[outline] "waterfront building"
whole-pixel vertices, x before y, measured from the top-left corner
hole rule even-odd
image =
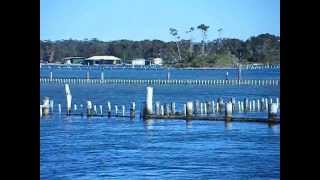
[[[117,57],[113,56],[92,56],[92,57],[85,59],[84,64],[86,65],[90,64],[88,65],[105,65],[103,64],[114,65],[119,64],[121,63],[121,59]]]

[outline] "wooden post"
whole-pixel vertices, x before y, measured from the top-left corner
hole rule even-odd
[[[171,105],[171,112],[174,116],[176,113],[176,109],[175,102],[172,102]]]
[[[188,101],[186,105],[186,116],[188,117],[192,117],[193,115],[193,102],[192,101]]]
[[[125,105],[122,105],[122,115],[124,118],[125,114]]]
[[[99,105],[100,110],[100,114],[102,117],[103,113],[103,106],[101,105]]]
[[[43,102],[42,109],[43,107],[43,114],[44,116],[48,116],[49,114],[49,97],[44,97]]]
[[[50,83],[53,79],[53,74],[54,73],[50,72]]]
[[[260,100],[258,98],[257,103],[257,111],[260,112]]]
[[[153,104],[153,87],[148,86],[146,89],[147,90],[146,95],[146,105],[145,109],[144,116],[149,116],[153,114],[153,106],[152,108]]]
[[[99,114],[97,112],[97,108],[95,104],[93,107],[95,115]]]
[[[244,102],[242,100],[241,103],[241,112],[245,112]]]
[[[74,104],[74,111],[77,111],[77,104]]]
[[[160,115],[160,102],[158,101],[156,101],[156,115]]]
[[[253,109],[252,109],[254,113],[256,110],[256,102],[257,101],[253,100]]]
[[[68,84],[65,84],[65,92],[67,104],[67,115],[70,115],[71,111],[71,107],[72,97],[69,86]]]
[[[49,101],[50,112],[53,113],[54,103],[54,101],[52,100]]]
[[[40,105],[40,119],[42,116],[42,105]]]
[[[164,106],[162,104],[160,107],[160,115],[163,116],[164,116]]]
[[[156,111],[156,115],[160,115],[160,102],[158,101],[156,101],[155,105]]]
[[[115,116],[119,115],[118,114],[118,107],[119,106],[115,105]]]
[[[130,112],[130,118],[135,118],[136,105],[134,101],[133,101],[131,105]]]
[[[241,103],[242,102],[238,101],[238,112],[241,112]]]
[[[83,108],[83,104],[80,104],[81,117],[82,115],[83,117],[83,111],[84,113]]]
[[[164,108],[165,108],[164,111],[165,116],[169,116],[170,114],[170,109],[169,104],[165,103]]]
[[[91,116],[92,114],[92,102],[91,101],[87,101],[87,116]]]
[[[183,114],[186,118],[187,114],[186,111],[187,113],[186,108],[187,108],[186,104],[183,104]]]
[[[265,106],[265,99],[263,98],[261,98],[261,111],[264,111],[266,109]]]
[[[203,115],[207,115],[207,103],[205,101],[203,104],[204,109],[203,113],[205,114]]]
[[[219,112],[221,113],[223,108],[226,108],[223,106],[225,106],[224,102],[222,98],[219,98],[218,102],[219,100]]]
[[[204,111],[203,110],[203,103],[201,101],[200,106],[200,115],[203,115]]]
[[[196,100],[195,103],[195,114],[199,114],[200,112],[200,104],[199,100]]]
[[[108,112],[108,117],[111,117],[111,105],[110,101],[107,102]]]
[[[244,101],[244,112],[247,112],[249,109],[249,102],[248,98],[245,98]]]
[[[265,104],[266,112],[268,112],[268,100],[269,99],[265,98]]]
[[[60,116],[61,113],[61,104],[58,104],[58,110]]]
[[[104,72],[102,70],[101,75],[101,80],[104,80]]]
[[[206,107],[207,113],[208,115],[212,113],[213,113],[212,110],[212,106],[211,101],[206,101]]]
[[[232,117],[232,108],[233,110],[232,106],[232,102],[227,102],[225,106],[225,117],[226,121],[230,121]]]
[[[90,76],[89,71],[87,71],[86,78],[88,81],[90,78]]]
[[[276,103],[269,103],[268,117],[269,121],[274,121],[277,114],[277,108],[278,110],[277,105]]]
[[[212,112],[214,115],[215,111],[215,101],[212,101]]]
[[[219,102],[217,100],[216,105],[216,113],[219,113],[220,111],[219,106]]]
[[[231,110],[235,111],[235,107],[237,106],[235,106],[236,102],[236,100],[233,96],[231,99],[233,109]]]

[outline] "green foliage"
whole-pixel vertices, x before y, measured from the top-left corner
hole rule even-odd
[[[280,63],[280,37],[268,34],[262,34],[244,41],[237,39],[225,39],[209,41],[206,46],[206,55],[201,55],[202,43],[193,43],[192,54],[190,50],[190,40],[181,40],[179,41],[180,52],[182,60],[181,62],[176,62],[175,60],[179,59],[178,51],[176,42],[165,42],[158,40],[146,40],[140,41],[122,40],[107,42],[101,41],[97,39],[73,40],[72,39],[55,41],[43,40],[40,41],[40,60],[48,61],[51,55],[53,55],[53,62],[60,62],[63,58],[73,56],[90,57],[96,55],[111,55],[126,59],[141,58],[147,58],[162,57],[165,64],[184,67],[189,66],[220,66],[238,62],[239,58],[241,63]]]
[[[218,54],[213,54],[205,56],[197,55],[199,56],[193,57],[191,56],[187,58],[184,64],[184,67],[203,67],[222,66],[228,66],[234,64],[236,59],[235,56],[229,53],[216,53]]]
[[[209,26],[207,26],[203,24],[202,24],[198,26],[197,27],[197,28],[205,32],[209,29]]]

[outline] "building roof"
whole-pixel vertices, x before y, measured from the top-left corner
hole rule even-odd
[[[65,57],[64,60],[75,59],[84,59],[84,57]]]
[[[86,59],[89,60],[96,60],[94,61],[103,60],[122,60],[120,58],[113,56],[93,56],[89,58]]]
[[[145,59],[141,58],[139,59],[133,59],[130,61],[147,61]]]

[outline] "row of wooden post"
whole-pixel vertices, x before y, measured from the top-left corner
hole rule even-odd
[[[106,109],[104,112],[103,107],[105,106],[101,105],[97,106],[98,105],[93,105],[92,101],[87,101],[86,108],[86,114],[82,103],[79,108],[77,104],[73,104],[73,109],[69,108],[68,104],[66,110],[66,115],[69,116],[75,114],[80,115],[93,116],[109,116],[107,117],[116,116],[120,116],[125,117],[127,116],[131,118],[135,118],[136,114],[136,106],[135,102],[132,102],[130,107],[129,110],[130,110],[129,114],[127,113],[125,105],[114,105],[114,113],[112,113],[112,109],[110,101],[107,102]],[[49,105],[46,101],[50,98],[46,97],[45,97],[41,106],[40,104],[40,117],[44,116],[48,116],[54,112],[53,109],[53,105]],[[58,104],[58,112],[60,116],[62,114],[61,105],[62,104]],[[50,100],[50,104],[52,102],[53,104],[53,100]],[[121,106],[121,111],[120,109]]]
[[[233,112],[254,112],[267,111],[269,115],[273,115],[278,113],[280,109],[280,105],[279,98],[276,98],[276,102],[273,102],[273,99],[263,98],[262,99],[250,100],[246,98],[242,101],[236,101],[234,97],[225,103],[222,98],[218,98],[217,102],[213,101],[200,102],[199,100],[194,101],[189,101],[185,104],[183,104],[183,110],[182,112],[184,116],[188,117],[200,115],[208,115],[217,113],[221,113],[225,111],[227,117],[231,117]],[[162,116],[166,116],[180,114],[176,110],[176,102],[167,103],[162,106],[159,101],[155,101],[155,115]],[[146,89],[146,103],[143,112],[143,116],[153,115],[153,87],[149,86]],[[65,84],[66,107],[67,115],[71,115],[72,111],[77,113],[78,108],[77,104],[74,104],[74,109],[72,110],[72,97],[70,89],[68,84]],[[40,116],[49,116],[50,108],[53,113],[53,106],[54,102],[47,97],[45,97],[41,106],[40,104]],[[103,115],[103,106],[101,105],[99,106],[100,110],[100,114],[97,111],[97,106],[93,105],[91,101],[87,101],[87,116],[97,115]],[[130,111],[129,116],[133,118],[135,117],[136,105],[133,101],[130,107]],[[109,100],[107,103],[107,115],[111,117],[111,104]],[[125,107],[126,106],[122,105],[122,116],[125,116]],[[118,115],[118,105],[114,106],[115,111],[115,115]],[[59,114],[61,114],[61,104],[58,104]],[[81,113],[83,113],[83,104],[80,105]]]
[[[247,98],[244,99],[244,101],[240,101],[236,104],[235,98],[233,98],[227,102],[223,102],[223,99],[219,98],[217,102],[212,101],[208,101],[204,103],[197,100],[195,102],[189,101],[185,104],[183,104],[183,115],[187,117],[208,115],[218,113],[225,112],[226,118],[231,118],[233,113],[236,112],[236,108],[238,104],[238,112],[254,112],[264,110],[268,112],[269,119],[276,116],[280,109],[280,105],[279,98],[276,98],[276,102],[272,102],[270,98],[268,103],[268,98],[261,98],[261,104],[259,98],[257,101],[253,100],[251,101]],[[153,115],[160,116],[164,116],[177,115],[175,102],[167,103],[161,105],[159,101],[155,101],[155,114],[153,111],[153,87],[148,86],[146,89],[146,100],[145,107],[143,112],[145,118],[149,118]]]
[[[255,69],[280,69],[280,65],[246,65],[245,68],[250,70]]]
[[[248,100],[246,97],[244,101],[236,101],[233,97],[229,102],[231,102],[232,107],[232,111],[233,113],[237,112],[239,113],[256,112],[268,112],[269,106],[269,104],[272,104],[272,99],[265,98],[253,100]],[[183,104],[183,114],[186,115],[186,107],[190,107],[192,105],[194,108],[193,114],[202,115],[206,115],[218,113],[222,113],[224,108],[226,108],[227,104],[227,102],[223,103],[223,100],[214,101],[211,101],[201,102],[197,100],[194,102],[191,101],[185,104]],[[163,105],[161,105],[159,101],[155,101],[155,114],[158,115],[175,115],[177,111],[176,112],[176,107],[175,102],[167,103]],[[273,103],[276,104],[277,110],[278,111],[280,111],[280,107],[279,98],[276,98],[276,102]]]
[[[280,80],[276,79],[250,80],[238,80],[234,79],[230,80],[219,79],[213,80],[196,80],[174,79],[169,79],[165,80],[155,79],[148,80],[146,79],[142,80],[116,79],[104,79],[104,75],[102,75],[101,79],[92,79],[86,78],[88,79],[72,78],[40,78],[40,83],[44,83],[44,84],[48,83],[63,84],[67,83],[78,84],[146,84],[150,85],[152,84],[154,85],[161,84],[188,85],[242,85],[265,86],[279,86],[280,84]]]

